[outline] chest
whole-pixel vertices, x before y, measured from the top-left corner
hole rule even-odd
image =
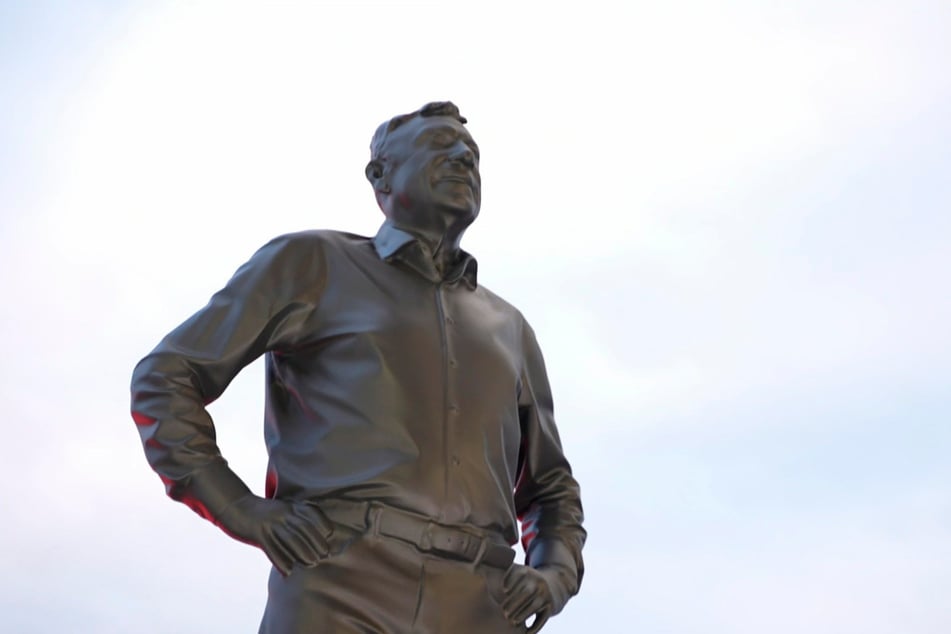
[[[329,284],[309,318],[302,347],[330,363],[364,364],[375,373],[418,373],[433,377],[442,373],[468,384],[498,383],[508,391],[517,380],[521,367],[517,313],[486,291],[462,283],[436,284],[411,273],[385,265],[383,269],[350,272]]]

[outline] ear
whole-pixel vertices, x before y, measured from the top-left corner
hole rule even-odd
[[[375,190],[385,193],[389,193],[389,187],[383,179],[384,173],[384,167],[382,161],[374,159],[369,162],[366,166],[365,171],[366,178],[371,184]]]

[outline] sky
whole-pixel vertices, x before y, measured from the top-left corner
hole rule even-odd
[[[458,103],[482,152],[483,211],[462,244],[479,259],[479,281],[523,310],[545,351],[562,441],[582,488],[589,534],[583,590],[545,629],[546,634],[586,631],[657,634],[946,634],[951,628],[951,189],[951,4],[941,1],[505,2],[168,2],[0,1],[0,292],[0,328],[6,335],[0,378],[5,434],[0,610],[10,633],[255,632],[266,596],[267,560],[169,499],[147,464],[127,406],[131,369],[165,334],[202,305],[256,249],[277,234],[326,227],[372,236],[382,218],[362,173],[376,124],[435,99]],[[264,492],[262,366],[249,366],[211,408],[223,454],[256,492]]]

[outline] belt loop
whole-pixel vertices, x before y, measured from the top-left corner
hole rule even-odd
[[[379,537],[380,521],[381,514],[383,513],[384,507],[378,502],[371,502],[368,506],[366,520],[367,527],[370,535],[374,537]]]
[[[417,545],[422,552],[429,552],[433,547],[433,541],[432,543],[434,522],[429,520],[426,524],[420,536],[419,542]]]
[[[482,562],[488,550],[489,544],[489,538],[482,536],[484,537],[480,537],[480,544],[477,552],[472,562],[473,569],[474,568],[478,567]]]

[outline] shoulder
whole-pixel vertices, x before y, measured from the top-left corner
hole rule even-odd
[[[298,264],[312,264],[324,262],[335,253],[357,249],[369,242],[370,238],[340,231],[319,229],[302,231],[279,235],[268,242],[257,251],[253,259],[270,265],[283,266]]]
[[[256,285],[260,284],[287,289],[320,286],[326,281],[328,270],[333,269],[333,262],[340,259],[341,250],[355,249],[360,240],[368,239],[342,232],[327,230],[309,230],[280,235],[272,239],[258,249],[250,259],[237,271],[233,280],[240,283]]]
[[[369,238],[346,232],[322,229],[295,232],[279,235],[268,242],[262,249],[267,249],[278,252],[305,252],[316,249],[337,248],[349,248],[368,242]]]
[[[519,344],[523,354],[530,356],[541,356],[540,345],[535,330],[521,310],[517,308],[509,302],[482,285],[478,285],[476,291],[482,295],[487,303],[493,306],[497,313],[501,315],[509,326],[509,332]]]
[[[483,301],[487,304],[511,326],[515,335],[519,338],[526,336],[534,337],[532,329],[522,312],[507,300],[495,293],[485,286],[480,284],[477,288],[475,292],[481,296]]]
[[[475,291],[481,298],[485,302],[491,306],[496,310],[520,321],[524,321],[522,314],[516,307],[484,285],[480,284],[476,287]]]

